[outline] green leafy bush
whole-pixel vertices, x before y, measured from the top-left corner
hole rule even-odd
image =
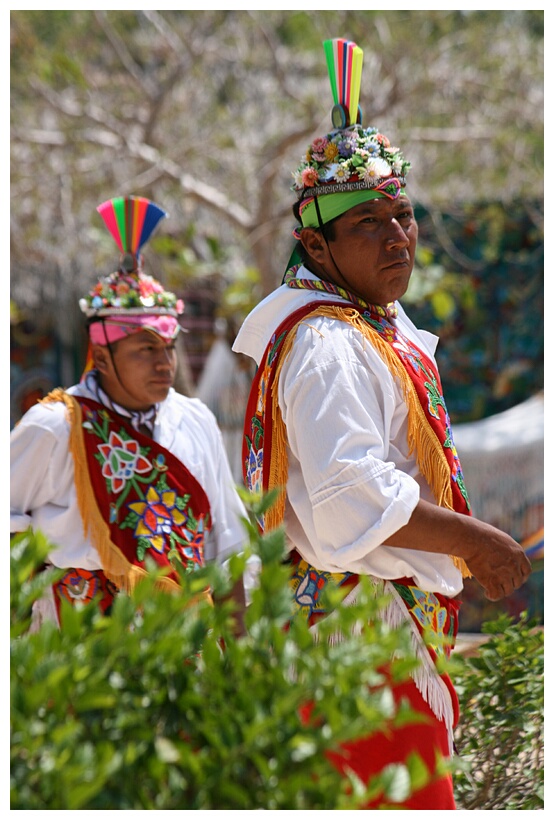
[[[320,640],[315,641],[301,618],[284,630],[292,609],[286,569],[282,564],[284,537],[279,531],[260,538],[252,521],[269,500],[255,503],[252,520],[244,523],[262,563],[261,580],[246,614],[248,634],[235,636],[231,601],[221,599],[244,568],[245,556],[232,558],[229,576],[216,566],[183,579],[183,596],[158,594],[152,579],[141,583],[132,596],[118,595],[109,618],[94,609],[65,608],[63,631],[45,623],[36,634],[26,632],[31,602],[39,595],[46,576],[30,572],[43,560],[48,546],[40,536],[19,535],[12,542],[11,587],[11,809],[242,809],[352,809],[370,796],[353,776],[347,784],[327,761],[325,753],[341,742],[381,728],[394,711],[391,694],[378,671],[396,653],[393,674],[401,680],[413,667],[407,630],[392,631],[370,620],[380,602],[365,583],[357,604],[321,622]],[[383,787],[398,802],[426,780],[421,761],[414,759],[405,767],[391,767],[371,789]],[[189,599],[209,582],[221,602],[187,607]],[[310,722],[303,719],[302,706],[314,704]],[[396,721],[414,719],[408,710],[400,708]],[[343,642],[328,641],[330,633],[341,630]]]
[[[544,735],[543,712],[544,684],[544,632],[523,613],[518,623],[506,615],[483,625],[483,632],[491,634],[475,655],[466,658],[453,676],[460,698],[461,718],[457,731],[457,746],[463,766],[455,773],[454,781],[457,806],[462,809],[497,810],[544,809],[544,762],[543,751]]]
[[[279,531],[260,539],[252,522],[247,522],[252,548],[262,559],[262,573],[247,614],[248,635],[235,637],[231,602],[189,608],[185,602],[208,583],[222,596],[243,570],[246,556],[233,558],[229,579],[217,566],[183,580],[183,596],[167,596],[156,591],[153,579],[143,582],[132,597],[119,596],[109,619],[93,609],[66,608],[63,632],[46,623],[36,634],[28,633],[31,604],[57,573],[35,573],[50,547],[40,533],[12,538],[11,575],[11,809],[355,809],[379,788],[399,803],[428,776],[420,760],[413,758],[406,767],[391,767],[366,791],[353,776],[348,787],[324,757],[337,743],[380,728],[395,710],[386,684],[370,694],[368,687],[382,684],[378,669],[396,652],[394,673],[400,680],[413,666],[407,633],[368,623],[379,604],[366,584],[357,604],[322,622],[320,641],[314,642],[301,618],[284,630],[292,609],[286,569],[282,566],[283,536]],[[461,718],[456,737],[459,767],[453,772],[456,799],[459,809],[541,809],[543,805],[543,632],[523,616],[517,625],[505,616],[483,626],[490,636],[473,657],[456,657],[449,670],[460,696]],[[308,702],[314,705],[311,722],[304,722],[300,708]],[[416,719],[407,709],[397,712],[398,722]],[[331,644],[327,637],[339,629],[346,640]]]

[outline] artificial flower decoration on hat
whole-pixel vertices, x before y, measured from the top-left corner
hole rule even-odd
[[[341,38],[323,42],[334,102],[331,116],[334,130],[322,137],[318,137],[310,144],[302,161],[293,174],[294,184],[292,188],[300,199],[317,195],[378,188],[385,193],[396,194],[406,183],[406,176],[410,167],[399,148],[392,145],[387,137],[374,127],[362,128],[362,112],[359,106],[363,52],[354,42]]]
[[[184,311],[184,303],[171,292],[166,290],[157,280],[143,271],[141,249],[150,238],[161,219],[168,215],[164,210],[146,198],[129,196],[111,199],[100,205],[97,209],[122,253],[118,270],[99,280],[93,288],[79,303],[81,310],[89,317],[126,316],[147,314],[177,316]]]

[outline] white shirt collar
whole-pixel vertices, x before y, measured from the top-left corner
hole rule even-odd
[[[129,420],[133,428],[139,432],[141,427],[146,427],[152,437],[153,436],[154,426],[159,407],[159,405],[155,404],[145,411],[132,411],[113,401],[99,383],[98,374],[97,370],[92,370],[85,376],[85,384],[88,390],[93,394],[97,401],[109,409]]]

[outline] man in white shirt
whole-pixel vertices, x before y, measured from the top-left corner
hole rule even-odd
[[[345,590],[344,606],[355,596],[357,576],[368,576],[393,599],[382,618],[393,624],[403,616],[412,627],[414,650],[423,663],[412,680],[395,690],[396,697],[407,696],[413,708],[426,716],[427,724],[367,738],[344,747],[346,762],[334,757],[335,765],[351,767],[365,783],[389,762],[401,762],[415,750],[434,772],[435,750],[448,758],[459,705],[449,677],[438,674],[433,661],[454,644],[463,576],[474,575],[492,601],[508,595],[527,579],[531,567],[521,547],[508,535],[472,517],[434,357],[437,338],[413,325],[398,302],[407,289],[414,263],[418,229],[405,187],[409,165],[400,150],[375,128],[362,129],[358,111],[349,111],[346,102],[341,107],[342,126],[312,142],[295,175],[298,246],[281,287],[260,303],[245,320],[232,349],[252,357],[258,366],[245,418],[245,477],[248,486],[259,491],[286,485],[286,491],[265,518],[266,529],[285,522],[296,605],[314,626],[322,615],[321,588],[331,579]],[[417,809],[455,809],[451,778],[439,777],[415,794],[402,807]],[[438,635],[434,647],[422,644],[422,632],[433,628]]]
[[[47,562],[67,571],[35,608],[34,629],[46,616],[59,622],[62,600],[88,603],[99,596],[101,609],[108,612],[115,595],[121,590],[130,591],[146,573],[148,558],[169,572],[159,583],[168,591],[179,589],[178,563],[188,572],[200,567],[208,560],[223,561],[244,546],[245,533],[241,519],[246,513],[235,487],[215,417],[201,401],[182,396],[173,389],[177,361],[176,340],[183,303],[143,271],[141,250],[165,212],[146,199],[130,197],[111,200],[98,208],[123,253],[118,270],[98,283],[80,303],[89,320],[89,361],[80,384],[53,393],[26,413],[11,433],[11,532],[38,529],[54,544]],[[235,593],[240,604],[244,601],[240,583]]]

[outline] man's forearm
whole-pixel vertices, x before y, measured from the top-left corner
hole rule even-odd
[[[489,600],[498,600],[510,594],[525,582],[531,571],[530,563],[520,545],[510,536],[494,527],[473,517],[460,514],[448,509],[420,500],[413,512],[409,522],[386,541],[388,546],[406,548],[456,556],[464,559],[469,569],[484,589]]]

